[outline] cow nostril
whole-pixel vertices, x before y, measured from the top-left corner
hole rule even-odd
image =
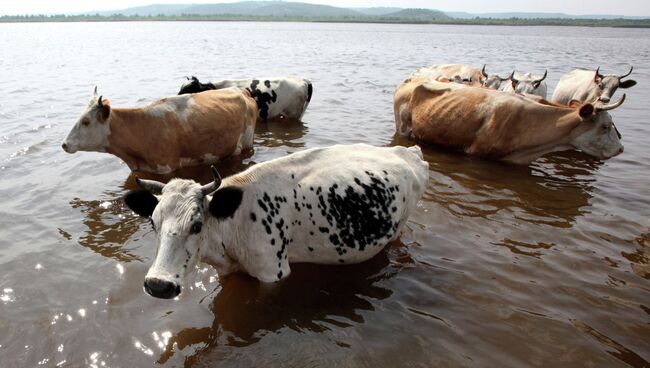
[[[619,150],[619,154],[623,153],[624,151],[624,147],[621,147]]]
[[[172,282],[156,278],[146,278],[144,284],[144,288],[146,292],[150,295],[158,298],[169,299],[173,298],[179,295],[181,291],[180,285],[176,284]]]
[[[62,149],[65,151],[67,151],[68,146],[66,145],[68,144],[64,143],[62,145]]]

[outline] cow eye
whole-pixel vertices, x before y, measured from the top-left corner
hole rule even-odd
[[[90,123],[90,121],[85,119],[82,121],[82,125],[84,126],[88,126]]]
[[[193,224],[192,225],[190,231],[191,234],[197,234],[201,232],[202,227],[202,223],[198,222],[197,222]]]

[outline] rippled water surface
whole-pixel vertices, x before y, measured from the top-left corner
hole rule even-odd
[[[173,366],[412,367],[451,366],[502,367],[547,366],[650,367],[650,127],[650,30],[586,28],[260,23],[168,23],[0,24],[0,344],[1,367],[69,366]],[[632,63],[638,85],[628,91],[627,102],[612,114],[623,137],[625,153],[604,163],[577,153],[547,155],[527,168],[489,162],[430,147],[423,150],[430,165],[430,186],[401,239],[364,265],[331,267],[295,264],[289,279],[269,289],[240,274],[220,278],[207,266],[190,275],[179,300],[156,300],[142,292],[142,281],[157,247],[150,225],[126,209],[119,198],[134,185],[132,173],[117,157],[98,153],[65,154],[59,145],[88,101],[94,84],[113,106],[139,106],[159,97],[176,93],[186,74],[208,79],[296,74],[312,79],[315,94],[302,124],[265,123],[257,125],[255,152],[220,163],[221,172],[230,174],[257,163],[310,147],[362,142],[378,145],[411,144],[393,139],[392,93],[396,85],[415,68],[437,62],[488,63],[488,70],[506,74],[513,68],[540,73],[548,67],[550,91],[563,73],[578,65],[623,74]],[[205,167],[177,174],[205,181],[211,176]]]

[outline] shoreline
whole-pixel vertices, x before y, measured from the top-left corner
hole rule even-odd
[[[344,17],[321,18],[311,17],[257,17],[220,15],[210,16],[134,16],[114,15],[110,16],[90,15],[75,15],[71,16],[61,15],[27,15],[25,16],[0,16],[0,23],[61,23],[84,22],[296,22],[319,23],[347,23],[370,24],[422,24],[441,25],[520,26],[602,27],[617,28],[650,28],[650,19],[581,19],[547,18],[524,19],[520,18],[499,19],[493,18],[456,19],[423,19],[370,17],[352,19]]]

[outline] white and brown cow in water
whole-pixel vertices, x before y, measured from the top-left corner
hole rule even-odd
[[[183,280],[199,261],[209,263],[221,275],[237,271],[245,272],[263,282],[274,282],[287,277],[291,272],[290,263],[351,264],[362,262],[372,258],[389,242],[396,239],[425,190],[428,179],[428,163],[423,161],[420,147],[375,147],[362,144],[310,149],[256,165],[243,172],[221,180],[213,168],[214,182],[203,186],[191,180],[174,179],[166,184],[148,180],[136,180],[143,190],[129,192],[125,197],[126,204],[139,215],[150,218],[157,237],[158,247],[156,257],[145,278],[144,285],[145,291],[156,298],[173,298],[179,294]]]
[[[549,152],[575,149],[600,159],[608,159],[623,152],[620,136],[608,111],[622,105],[625,96],[615,103],[606,105],[601,103],[581,103],[574,101],[568,106],[552,104],[542,99],[538,101],[519,95],[501,92],[485,88],[479,88],[431,81],[423,83],[402,83],[395,92],[394,107],[397,133],[404,136],[413,136],[417,141],[460,149],[469,154],[521,164],[527,164]]]
[[[620,76],[611,74],[605,75],[600,74],[600,67],[595,71],[580,69],[575,69],[568,73],[562,76],[556,87],[551,100],[556,103],[567,104],[572,100],[577,100],[581,102],[593,101],[597,99],[601,102],[608,103],[618,88],[626,89],[636,85],[636,81],[632,80],[621,80],[632,73],[633,67],[631,67],[628,73]]]
[[[189,95],[168,97],[154,102],[142,108],[112,108],[108,100],[97,96],[96,88],[88,105],[63,142],[62,147],[66,152],[90,151],[111,153],[124,161],[131,170],[159,173],[167,173],[183,167],[216,162],[225,157],[238,154],[245,150],[251,149],[253,144],[253,134],[257,117],[257,105],[247,92],[236,88],[218,90]]]
[[[196,77],[192,76],[186,83],[182,85],[178,94],[180,95],[200,92],[210,90],[234,87],[246,89],[256,101],[258,106],[260,119],[265,120],[279,118],[301,119],[312,97],[313,89],[311,82],[305,78],[291,76],[265,79],[247,79],[225,80],[206,83],[201,83]]]

